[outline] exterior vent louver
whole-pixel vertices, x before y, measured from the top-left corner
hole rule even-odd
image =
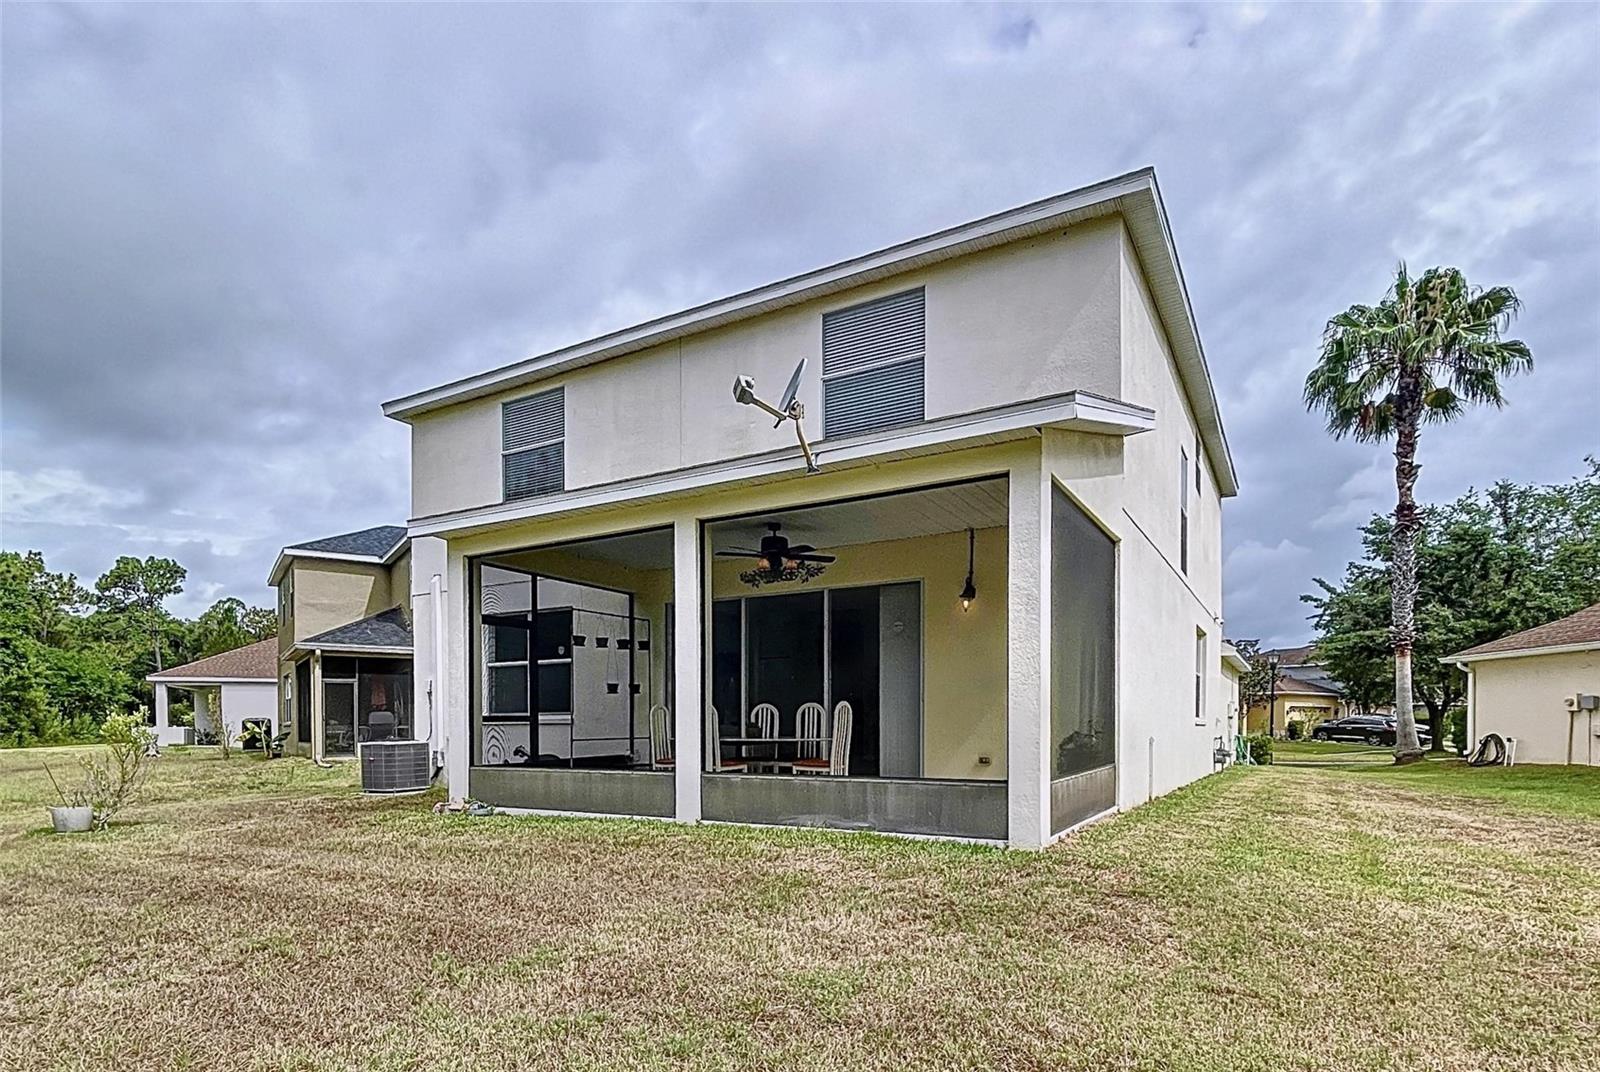
[[[564,491],[564,388],[557,388],[542,393],[506,402],[502,406],[502,458],[504,498],[508,500]]]
[[[825,439],[924,420],[925,293],[921,287],[823,315],[823,398]]]
[[[431,782],[429,742],[425,740],[368,741],[359,745],[362,788],[366,793],[393,793],[426,790]]]

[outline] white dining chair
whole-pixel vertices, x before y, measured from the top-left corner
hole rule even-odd
[[[779,712],[775,705],[768,703],[759,703],[751,710],[749,722],[754,726],[756,736],[766,738],[774,738],[778,736],[780,720]],[[745,761],[752,770],[775,770],[778,765],[772,758],[750,759],[747,754]],[[776,744],[760,746],[762,750],[770,750],[776,756]]]
[[[796,735],[795,760],[818,760],[826,757],[828,743],[824,739],[828,734],[826,710],[821,703],[809,702],[800,706],[796,715]]]
[[[675,768],[673,730],[670,711],[663,705],[658,704],[651,707],[649,714],[650,744],[650,765],[652,770],[671,770]]]
[[[743,772],[747,770],[747,763],[742,759],[727,759],[722,756],[720,725],[720,717],[714,706],[708,712],[705,728],[705,769],[710,772]]]
[[[796,774],[812,774],[838,776],[848,776],[850,748],[853,718],[851,704],[841,700],[834,709],[830,739],[828,745],[828,754],[824,757],[796,759],[792,767]]]

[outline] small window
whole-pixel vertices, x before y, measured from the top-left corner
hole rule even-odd
[[[564,491],[564,387],[556,389],[506,402],[502,406],[502,462],[504,499],[510,500]]]
[[[291,567],[285,574],[278,588],[278,614],[280,626],[280,635],[288,636],[290,632],[289,625],[293,616],[293,568]]]
[[[831,438],[923,421],[924,413],[925,295],[920,288],[824,314],[822,327],[824,438]]]
[[[1206,634],[1202,631],[1197,630],[1195,645],[1194,721],[1198,724],[1203,724],[1207,721],[1205,707],[1205,685],[1207,666],[1207,654]]]
[[[1180,449],[1180,515],[1179,554],[1181,571],[1187,574],[1189,561],[1189,461],[1187,451]]]

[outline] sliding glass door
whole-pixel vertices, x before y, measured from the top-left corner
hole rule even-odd
[[[723,737],[746,735],[752,710],[763,702],[778,708],[780,737],[795,733],[795,714],[803,703],[819,703],[831,714],[841,700],[851,704],[850,775],[919,778],[922,772],[921,590],[919,584],[903,583],[719,600],[713,605],[711,675],[712,701]]]

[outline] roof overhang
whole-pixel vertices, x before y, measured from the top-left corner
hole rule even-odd
[[[414,657],[414,647],[341,644],[296,644],[288,654],[306,655],[318,652],[325,654],[379,655],[395,657],[401,656],[409,658]]]
[[[1251,668],[1250,662],[1241,655],[1238,650],[1230,644],[1224,644],[1222,648],[1221,661],[1239,673],[1248,673]]]
[[[815,450],[818,463],[827,468],[852,468],[983,444],[1033,437],[1044,427],[1125,437],[1155,428],[1156,414],[1150,409],[1084,392],[1070,392],[1041,399],[818,443]],[[454,535],[504,524],[564,515],[586,510],[692,494],[730,485],[749,485],[803,477],[806,471],[803,456],[798,446],[536,498],[513,501],[411,520],[411,537]]]
[[[151,674],[144,679],[151,684],[190,686],[217,686],[239,684],[276,684],[276,677],[229,678],[217,677],[174,677]]]
[[[1469,664],[1515,658],[1531,657],[1600,651],[1600,641],[1586,641],[1575,643],[1506,650],[1474,654],[1469,651],[1443,657],[1440,661],[1466,669]]]
[[[964,224],[498,368],[384,402],[384,415],[405,422],[447,406],[529,384],[679,338],[731,324],[899,274],[1105,216],[1122,215],[1173,351],[1177,367],[1223,496],[1237,495],[1237,478],[1181,268],[1153,168],[1143,169]]]
[[[395,545],[382,556],[356,554],[287,547],[282,549],[276,559],[267,579],[268,586],[275,586],[293,558],[339,561],[371,565],[389,565],[396,561],[409,544],[409,533],[397,541]]]

